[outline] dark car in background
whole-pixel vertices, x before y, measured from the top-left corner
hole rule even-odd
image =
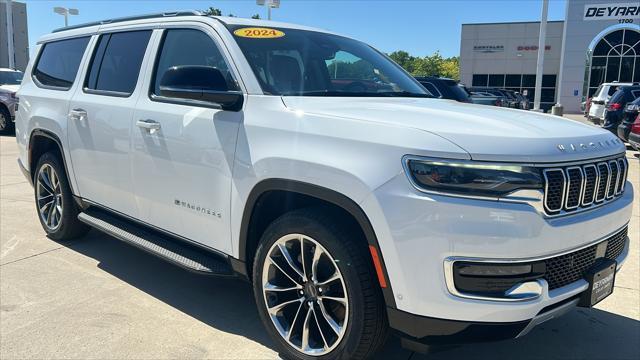
[[[624,141],[628,141],[630,132],[638,115],[640,112],[640,96],[633,101],[629,103],[625,106],[620,124],[617,129],[617,133],[619,138]]]
[[[424,77],[414,77],[432,94],[438,98],[455,100],[461,102],[465,102],[470,103],[469,93],[455,80],[447,78],[432,76],[428,76]]]
[[[489,93],[481,92],[471,92],[467,90],[470,95],[471,102],[475,104],[486,105],[496,106],[500,107],[505,106],[503,103],[504,98],[501,96],[497,96]]]
[[[500,96],[502,99],[502,106],[513,108],[518,108],[518,102],[517,98],[513,95],[509,94],[506,90],[493,88],[473,87],[469,89],[472,93],[486,93],[491,94],[495,96]]]
[[[619,86],[616,92],[612,95],[607,104],[604,115],[604,123],[602,127],[617,135],[618,133],[618,127],[622,120],[625,110],[626,105],[632,102],[640,96],[640,85],[633,85],[631,86]]]

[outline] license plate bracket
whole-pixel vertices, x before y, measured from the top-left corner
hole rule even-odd
[[[583,307],[592,307],[607,297],[613,292],[615,280],[617,263],[615,260],[607,259],[599,259],[596,265],[589,269],[585,275],[585,280],[587,280],[589,284],[588,289],[582,293],[578,306]]]

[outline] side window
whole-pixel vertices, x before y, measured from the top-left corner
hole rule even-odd
[[[432,83],[428,82],[424,82],[420,83],[434,96],[436,97],[440,97],[442,96],[438,89]]]
[[[160,82],[165,72],[171,67],[188,65],[212,67],[220,71],[226,79],[228,89],[233,90],[238,90],[239,88],[236,82],[233,78],[226,62],[212,38],[204,32],[193,29],[170,29],[165,31],[164,37],[155,69],[152,94],[156,95],[160,95]]]
[[[87,46],[90,37],[83,37],[52,42],[44,44],[37,63],[33,72],[33,76],[41,85],[57,87],[63,89],[69,89],[72,85],[78,71],[81,60]]]
[[[130,94],[134,91],[138,78],[143,59],[151,34],[150,30],[141,31],[123,32],[101,35],[97,45],[92,59],[88,76],[86,80],[85,87],[92,90],[115,92],[125,94]]]

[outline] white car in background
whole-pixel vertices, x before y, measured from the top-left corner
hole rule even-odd
[[[0,68],[0,134],[7,133],[13,130],[14,124],[14,120],[15,108],[18,101],[16,95],[23,77],[23,73],[20,71],[7,68]]]
[[[20,168],[35,187],[34,199],[41,224],[50,239],[63,240],[82,237],[90,226],[198,274],[240,277],[252,283],[256,305],[266,331],[283,358],[320,359],[360,359],[374,356],[392,328],[410,348],[522,337],[537,325],[579,306],[590,307],[612,293],[615,275],[628,253],[627,227],[632,213],[633,187],[628,181],[624,144],[608,131],[551,115],[435,99],[401,67],[365,43],[325,31],[292,24],[183,12],[112,20],[62,29],[40,38],[20,89],[16,126]],[[229,291],[221,286],[211,293]]]
[[[619,86],[632,85],[636,85],[639,83],[627,83],[611,82],[609,83],[603,83],[597,88],[590,101],[589,113],[587,114],[587,118],[597,124],[598,124],[604,121],[604,117],[607,104],[610,98],[615,92]]]

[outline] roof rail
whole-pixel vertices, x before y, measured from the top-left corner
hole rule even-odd
[[[148,19],[157,18],[169,17],[182,16],[200,16],[204,15],[202,12],[194,10],[186,10],[182,11],[179,11],[156,13],[141,15],[127,17],[123,17],[92,22],[91,22],[54,29],[51,33],[55,33],[68,30],[81,28],[99,25],[108,24],[127,21]]]

